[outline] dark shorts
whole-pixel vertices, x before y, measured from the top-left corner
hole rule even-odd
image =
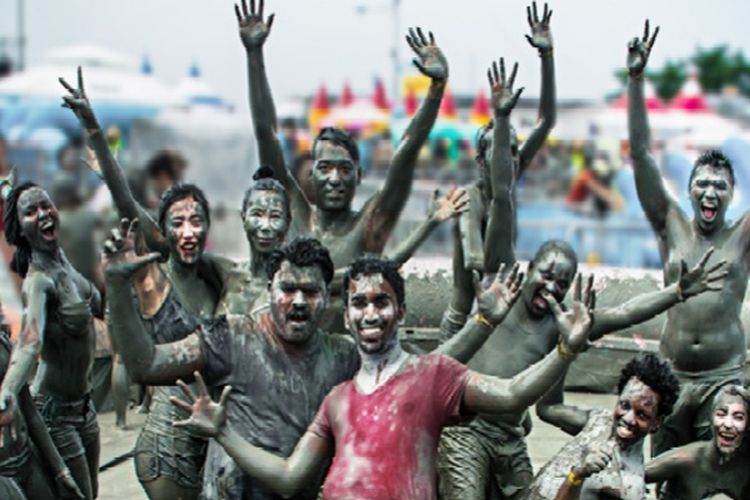
[[[533,479],[533,471],[522,432],[510,432],[497,425],[477,419],[468,425],[445,428],[441,436],[438,452],[439,495],[444,500],[503,499],[520,499]]]
[[[68,462],[70,460],[86,454],[86,450],[95,445],[99,439],[99,429],[93,403],[89,397],[73,402],[63,402],[46,395],[38,395],[33,398],[37,408],[47,426],[50,436],[64,461]]]
[[[136,442],[134,459],[137,477],[141,483],[154,480],[160,477],[169,478],[184,488],[200,488],[202,480],[202,469],[204,462],[207,443],[202,440],[183,435],[168,435],[155,432],[147,429],[143,429]]]
[[[722,387],[732,384],[742,385],[744,381],[744,373],[741,367],[736,369],[702,374],[688,374],[675,371],[680,383],[680,394],[671,414],[665,418],[663,423],[657,432],[652,435],[652,457],[676,447],[700,440],[710,440],[712,436],[712,407],[714,397]]]

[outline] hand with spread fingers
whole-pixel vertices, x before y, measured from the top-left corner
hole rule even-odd
[[[263,19],[264,11],[264,0],[260,0],[258,9],[256,11],[256,4],[255,0],[250,0],[250,9],[248,10],[247,0],[241,0],[241,7],[237,4],[234,5],[236,15],[239,26],[240,36],[243,44],[247,50],[261,47],[265,42],[269,34],[274,20],[275,14],[270,14],[266,20]]]
[[[130,279],[141,269],[147,265],[158,260],[161,255],[158,251],[142,255],[135,254],[135,237],[138,226],[138,219],[133,219],[133,221],[123,218],[120,223],[120,227],[112,230],[111,234],[104,244],[104,251],[102,259],[104,270],[108,277],[118,277]]]
[[[428,213],[428,217],[438,223],[442,223],[467,211],[469,207],[468,202],[469,202],[468,193],[463,189],[454,187],[445,195],[441,197],[439,189],[436,189],[433,195],[433,199]]]
[[[220,396],[218,403],[212,400],[201,374],[197,370],[194,374],[199,390],[199,396],[195,395],[189,386],[181,380],[176,381],[187,398],[187,402],[173,396],[169,400],[176,406],[184,409],[191,413],[190,417],[184,420],[173,422],[174,427],[182,427],[192,434],[201,437],[217,437],[226,424],[227,400],[232,386],[225,386]]]
[[[565,308],[562,304],[558,303],[554,296],[547,291],[543,291],[542,295],[553,313],[560,333],[561,343],[564,347],[564,351],[571,353],[579,353],[586,345],[593,321],[592,312],[595,308],[596,298],[596,293],[593,289],[594,275],[589,275],[585,287],[582,292],[582,275],[578,273],[575,280],[573,300],[569,308]]]
[[[482,286],[478,271],[473,271],[473,280],[479,312],[492,324],[496,325],[502,322],[520,295],[524,279],[524,273],[520,271],[520,263],[515,263],[507,274],[505,273],[506,265],[502,263],[492,282],[486,288]]]
[[[538,14],[536,1],[534,1],[531,6],[527,6],[527,17],[529,25],[531,29],[531,35],[525,35],[528,42],[542,53],[552,50],[553,46],[552,37],[550,27],[550,21],[552,14],[552,10],[548,9],[547,3],[544,4],[544,8],[541,20]]]
[[[642,39],[634,38],[630,41],[628,45],[627,68],[631,77],[638,77],[642,76],[655,41],[659,32],[659,26],[654,31],[649,39],[650,29],[649,21],[646,19]]]
[[[71,109],[77,117],[84,128],[89,129],[98,129],[99,126],[88,99],[86,95],[82,73],[82,69],[79,65],[77,69],[78,88],[73,88],[64,78],[60,77],[59,81],[63,87],[67,90],[69,94],[62,97],[64,102],[62,106]]]
[[[406,41],[417,56],[412,61],[421,73],[435,81],[445,82],[448,77],[448,64],[444,55],[436,43],[432,32],[428,32],[428,37],[425,36],[420,27],[415,28],[409,28],[409,33],[406,37]]]
[[[504,59],[500,57],[499,64],[499,71],[497,62],[493,61],[491,69],[488,69],[487,73],[491,91],[491,100],[493,108],[496,114],[503,116],[509,116],[514,108],[524,88],[521,88],[514,92],[513,87],[519,64],[515,63],[509,79],[506,78]]]
[[[722,260],[707,269],[706,264],[714,251],[714,247],[710,247],[693,268],[689,270],[685,260],[681,261],[680,277],[678,283],[679,288],[682,298],[685,299],[697,295],[706,291],[721,291],[724,285],[719,282],[729,275],[725,267],[727,264],[727,260]]]

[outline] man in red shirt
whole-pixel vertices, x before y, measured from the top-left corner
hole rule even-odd
[[[345,322],[355,340],[362,359],[361,367],[353,379],[334,387],[325,398],[317,415],[289,458],[281,458],[248,443],[226,423],[226,388],[218,404],[211,401],[203,385],[199,398],[186,391],[193,404],[172,400],[177,404],[192,411],[191,419],[177,423],[200,435],[213,437],[246,473],[282,496],[290,496],[316,477],[324,464],[333,459],[323,487],[324,498],[391,499],[437,499],[435,462],[439,435],[442,428],[479,413],[496,415],[521,411],[539,399],[558,379],[586,341],[591,326],[590,297],[575,303],[566,311],[556,308],[555,314],[562,335],[558,349],[512,379],[501,379],[473,372],[464,365],[442,354],[411,355],[401,349],[397,327],[405,314],[404,285],[395,263],[379,257],[362,257],[353,262],[344,280]],[[498,304],[512,304],[508,289],[499,288]],[[475,320],[488,323],[488,332],[494,330],[488,319],[480,314]]]

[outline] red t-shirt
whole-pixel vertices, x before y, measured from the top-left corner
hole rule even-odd
[[[444,426],[455,424],[460,420],[463,395],[468,379],[468,370],[466,366],[444,355],[429,354],[414,359],[401,371],[369,395],[358,392],[353,379],[338,385],[326,396],[316,417],[308,430],[325,439],[333,437],[335,444],[335,455],[323,487],[324,499],[371,499],[375,500],[402,499],[436,499],[436,457],[439,435]]]

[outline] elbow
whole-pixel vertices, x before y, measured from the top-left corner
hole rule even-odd
[[[545,404],[536,404],[536,413],[539,419],[546,423],[554,425],[555,424],[554,417],[554,413],[552,409],[551,405]]]

